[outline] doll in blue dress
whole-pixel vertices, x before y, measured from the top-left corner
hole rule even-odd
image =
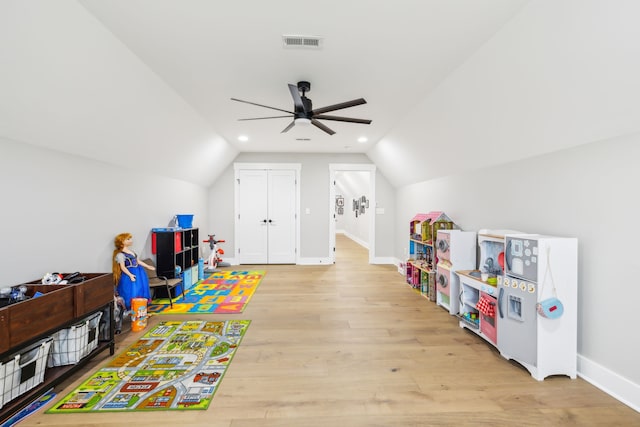
[[[122,233],[117,235],[114,241],[115,248],[113,254],[113,275],[116,288],[116,295],[122,297],[127,310],[131,310],[131,300],[134,298],[144,298],[151,302],[151,297],[149,285],[149,280],[144,268],[155,270],[155,266],[150,266],[139,260],[136,254],[131,248],[134,239],[130,233]]]

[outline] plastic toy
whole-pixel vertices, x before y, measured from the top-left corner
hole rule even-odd
[[[229,263],[224,263],[220,255],[224,255],[224,250],[218,246],[218,243],[225,243],[225,240],[216,240],[214,235],[209,235],[209,239],[204,241],[209,243],[210,248],[211,252],[207,262],[208,266],[205,271],[211,272],[215,271],[218,267],[229,266]]]
[[[475,325],[479,324],[479,321],[478,314],[473,312],[465,312],[462,316],[464,320],[465,320],[470,323]]]

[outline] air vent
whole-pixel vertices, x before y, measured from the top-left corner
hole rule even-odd
[[[283,44],[285,48],[297,48],[320,49],[322,46],[322,38],[315,36],[307,36],[287,35],[283,35]]]
[[[296,138],[296,141],[309,141],[312,139],[308,138]]]

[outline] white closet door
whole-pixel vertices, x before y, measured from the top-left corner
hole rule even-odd
[[[268,235],[267,208],[268,204],[267,183],[267,170],[240,170],[239,175],[240,183],[238,187],[239,215],[239,263],[244,264],[268,264]]]
[[[295,248],[296,246],[296,178],[294,170],[270,170],[268,176],[268,231],[268,262],[272,264],[281,264],[296,263],[296,258]]]
[[[239,237],[239,251],[238,255],[240,264],[296,264],[296,214],[297,208],[296,199],[297,189],[295,170],[278,170],[244,169],[239,171],[238,199],[239,207],[238,229]]]

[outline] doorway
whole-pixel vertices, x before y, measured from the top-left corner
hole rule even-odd
[[[299,168],[294,165],[270,164],[235,164],[235,224],[236,254],[239,264],[297,264],[299,235],[299,205],[298,182]]]
[[[329,244],[330,262],[336,263],[336,224],[338,215],[339,203],[343,205],[343,215],[356,215],[356,211],[361,224],[363,218],[366,219],[367,238],[366,241],[368,248],[368,263],[373,264],[375,257],[375,208],[376,204],[375,195],[375,173],[376,169],[375,165],[365,164],[329,164],[330,190],[329,229],[330,235]],[[338,192],[337,187],[339,179],[349,176],[349,173],[352,173],[365,176],[367,184],[366,194],[362,194],[358,198],[352,197],[348,199],[343,197],[343,202],[339,201],[336,196],[344,195]]]

